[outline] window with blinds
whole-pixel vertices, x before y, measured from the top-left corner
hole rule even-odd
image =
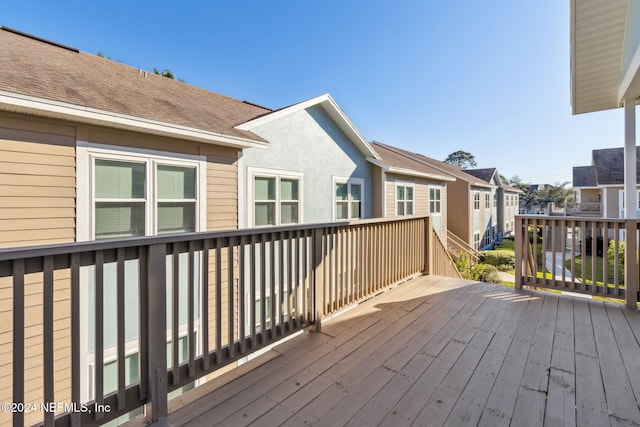
[[[295,224],[300,222],[299,210],[300,200],[299,188],[301,179],[278,176],[261,176],[255,175],[253,178],[253,186],[254,226],[278,225],[289,224]]]
[[[102,239],[141,236],[152,234],[164,234],[197,231],[196,221],[198,208],[197,191],[197,167],[157,163],[151,159],[142,159],[135,161],[94,158],[94,239]]]
[[[95,159],[95,239],[102,239],[128,237],[145,235],[146,225],[146,164],[111,160]]]

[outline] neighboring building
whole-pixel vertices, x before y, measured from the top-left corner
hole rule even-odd
[[[431,215],[433,226],[445,245],[447,240],[447,184],[456,180],[450,176],[407,155],[403,150],[378,142],[372,142],[373,147],[380,157],[380,161],[371,157],[369,161],[375,166],[372,185],[376,189],[373,193],[373,215],[377,217],[390,218],[408,215]]]
[[[465,172],[474,176],[488,183],[496,186],[492,193],[493,203],[492,215],[496,218],[497,230],[497,241],[507,236],[512,236],[515,229],[515,217],[519,212],[519,196],[524,192],[503,182],[496,168],[487,168],[485,169],[465,169]]]
[[[380,159],[376,153],[331,97],[327,94],[270,113],[237,126],[236,128],[250,131],[270,142],[267,150],[252,148],[244,150],[240,162],[240,193],[246,195],[240,207],[242,226],[247,227],[304,223],[318,223],[366,218],[372,218],[372,166],[367,162],[367,158]]]
[[[592,215],[607,218],[624,218],[625,199],[624,194],[624,148],[615,148],[592,150],[592,166],[581,166],[573,168],[573,186],[576,196],[576,203],[566,212],[575,215]],[[640,182],[640,151],[636,146],[636,183]],[[640,206],[636,209],[638,218],[640,218]]]
[[[238,160],[243,149],[268,146],[264,138],[235,126],[270,112],[266,109],[51,42],[3,28],[0,32],[0,189],[0,248],[194,231],[238,228]],[[24,311],[26,320],[25,401],[43,402],[41,345],[42,289],[40,279],[33,277],[26,286],[28,304]],[[54,329],[56,402],[69,401],[70,337],[69,288],[66,280],[60,280],[67,287],[57,286]],[[3,279],[0,283],[0,376],[10,378],[12,374],[12,283]],[[111,265],[105,267],[105,387],[109,388],[110,355],[114,355],[115,335],[114,319],[115,287],[106,285],[115,274]],[[83,399],[89,399],[94,339],[90,331],[82,337]],[[93,314],[89,302],[93,297],[93,274],[82,271],[82,324],[93,330]],[[136,375],[137,317],[134,312],[126,326],[128,375]],[[126,300],[135,305],[137,298],[137,283],[127,283]],[[10,386],[0,391],[0,401],[12,401],[11,390]],[[0,415],[0,424],[8,423],[11,413]],[[42,414],[27,414],[28,421]]]
[[[593,171],[578,170],[574,172],[579,181],[574,183],[582,203],[595,203],[600,190],[600,203],[603,207],[602,215],[608,217],[618,217],[637,218],[637,192],[637,167],[636,107],[640,100],[640,3],[636,0],[571,0],[571,35],[571,102],[573,115],[619,108],[624,108],[624,140],[619,140],[622,156],[616,151],[597,150],[605,157],[601,160],[612,165],[608,177],[596,175],[594,183],[592,173],[606,172],[595,163],[600,161],[594,157]],[[622,203],[619,197],[620,183],[630,193],[627,198],[631,201],[624,216],[617,213]]]
[[[454,181],[447,182],[446,209],[447,215],[447,235],[452,234],[460,239],[473,248],[478,249],[492,246],[498,240],[498,228],[496,215],[494,215],[494,194],[496,194],[496,185],[488,183],[466,172],[462,168],[415,153],[398,148],[393,148],[393,151],[421,164],[429,167],[441,174],[454,179]]]

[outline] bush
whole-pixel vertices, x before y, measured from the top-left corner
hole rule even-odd
[[[488,283],[501,283],[501,278],[496,267],[492,265],[485,265],[480,274],[479,280]],[[479,264],[479,266],[481,265],[483,264]]]
[[[515,268],[515,255],[513,252],[506,250],[501,250],[497,250],[487,251],[483,251],[479,253],[479,261],[482,263],[497,267],[498,269],[505,270],[510,270]]]

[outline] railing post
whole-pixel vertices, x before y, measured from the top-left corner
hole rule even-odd
[[[160,244],[148,245],[147,268],[147,301],[148,305],[145,309],[147,313],[148,336],[147,340],[148,346],[148,390],[151,407],[150,422],[164,422],[168,413],[167,388],[167,360],[166,303],[166,244]]]
[[[637,251],[637,220],[626,219],[625,222],[625,242],[624,265],[625,300],[627,308],[637,310],[638,273],[638,268],[636,255]]]
[[[314,228],[312,236],[313,260],[312,295],[314,299],[312,305],[314,312],[314,326],[312,329],[319,332],[321,329],[322,320],[324,316],[324,308],[325,304],[324,299],[324,277],[323,248],[323,228]]]
[[[516,216],[515,219],[515,288],[521,290],[522,288],[523,263],[525,258],[524,251],[525,251],[524,242],[524,238],[525,233],[523,230],[523,221],[522,217]]]
[[[432,226],[432,222],[431,216],[424,217],[424,269],[423,274],[428,275],[433,274],[433,256],[434,252],[433,247],[433,239],[431,234]]]

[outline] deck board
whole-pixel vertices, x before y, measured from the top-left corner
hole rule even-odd
[[[418,426],[533,425],[640,426],[639,398],[640,394],[640,315],[618,304],[536,291],[517,291],[507,287],[427,275],[408,282],[323,323],[322,332],[306,332],[271,350],[256,359],[197,388],[193,399],[181,398],[181,402],[191,402],[170,415],[169,422],[174,425],[337,426],[345,425]]]

